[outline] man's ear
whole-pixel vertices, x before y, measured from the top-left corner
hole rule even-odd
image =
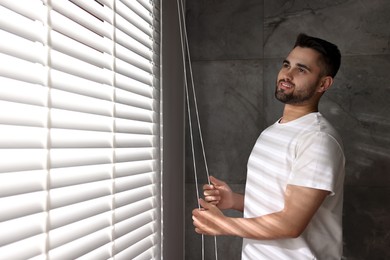
[[[333,83],[333,78],[330,76],[324,76],[320,81],[320,86],[318,90],[318,92],[324,92],[330,88]]]

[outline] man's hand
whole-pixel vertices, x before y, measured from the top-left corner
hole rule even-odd
[[[234,209],[242,211],[243,209],[243,195],[234,193],[226,183],[210,175],[210,182],[213,184],[209,185],[207,184],[203,186],[204,191],[205,201],[217,206],[220,209]]]
[[[225,235],[224,229],[225,231],[227,227],[227,220],[228,218],[224,216],[222,212],[214,205],[203,200],[204,199],[199,199],[199,203],[202,208],[198,209],[194,209],[192,212],[193,216],[192,216],[194,227],[195,225],[195,231],[200,234],[209,235]]]

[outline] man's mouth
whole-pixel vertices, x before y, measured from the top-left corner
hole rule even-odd
[[[293,88],[294,86],[295,85],[290,82],[287,82],[282,80],[280,81],[279,82],[279,88],[286,89],[286,90],[289,89]]]

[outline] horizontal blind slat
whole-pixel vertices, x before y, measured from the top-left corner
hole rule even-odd
[[[157,136],[149,135],[131,134],[127,134],[117,133],[115,136],[115,146],[120,148],[123,147],[155,147],[157,142]]]
[[[51,72],[51,77],[52,87],[58,89],[82,95],[93,97],[104,100],[113,101],[113,86],[96,82],[60,71],[52,69]]]
[[[156,198],[154,195],[153,197],[147,198],[128,205],[120,206],[117,202],[115,206],[116,206],[115,223],[121,223],[119,222],[129,221],[133,223],[127,228],[135,229],[140,226],[136,226],[133,222],[137,223],[141,219],[145,220],[145,215],[151,217],[156,215],[155,209],[156,205]]]
[[[118,17],[117,21],[116,38],[116,42],[123,46],[127,47],[140,55],[146,58],[153,57],[153,42],[142,37],[142,32],[136,31],[131,24],[122,18]]]
[[[45,169],[46,165],[47,151],[46,149],[0,149],[0,157],[2,158],[0,161],[0,173],[9,172],[31,171],[36,170],[41,170]],[[21,157],[24,160],[20,160]]]
[[[2,206],[2,213],[0,217],[0,221],[6,221],[18,218],[25,216],[39,213],[45,211],[45,204],[46,198],[44,192],[30,192],[32,193],[22,194],[0,198],[0,203]]]
[[[152,111],[154,109],[153,105],[154,99],[133,93],[132,92],[120,89],[115,90],[118,94],[116,100],[119,103],[128,105],[148,110]]]
[[[97,9],[92,8],[87,11],[77,6],[78,3],[83,1],[74,1],[74,3],[71,1],[55,0],[51,0],[53,10],[54,10],[64,16],[68,19],[75,22],[81,26],[97,34],[98,35],[106,37],[112,39],[112,31],[111,27],[112,27],[110,23],[105,23],[95,16],[99,14],[90,13]],[[106,17],[111,20],[107,15]],[[93,0],[89,2],[94,2]]]
[[[126,76],[134,79],[143,83],[150,85],[153,83],[153,74],[147,72],[131,64],[117,58],[116,61],[116,72]]]
[[[157,132],[157,128],[156,124],[139,121],[129,120],[119,118],[115,120],[115,125],[116,131],[123,133],[142,134],[153,134],[156,130]]]
[[[52,248],[48,253],[49,259],[75,259],[80,257],[86,254],[92,250],[97,247],[104,246],[102,245],[110,246],[111,238],[110,234],[112,229],[108,226],[107,228],[96,231],[78,239],[71,241],[68,243],[63,245],[56,248]]]
[[[150,24],[152,24],[152,20],[153,18],[152,13],[138,2],[133,0],[119,0],[122,2],[131,10],[143,19]]]
[[[158,250],[158,246],[156,244],[156,240],[154,236],[150,236],[150,237],[144,239],[132,248],[129,248],[117,254],[115,258],[124,260],[127,259],[138,260],[142,260],[155,259],[156,257],[156,250]],[[136,251],[137,253],[134,252]]]
[[[100,115],[110,117],[114,116],[113,115],[114,106],[113,102],[83,95],[81,95],[65,91],[54,89],[52,89],[50,95],[52,106],[54,108],[66,110],[71,111],[83,112],[83,113]]]
[[[146,84],[131,78],[125,76],[120,74],[116,74],[116,82],[118,89],[126,90],[127,91],[136,94],[144,96],[149,98],[153,98],[153,89],[152,84]],[[117,97],[120,98],[120,96]]]
[[[42,211],[35,214],[26,214],[19,218],[17,217],[8,221],[4,221],[0,222],[0,228],[1,232],[0,237],[0,258],[5,259],[3,253],[3,247],[17,242],[26,239],[37,236],[45,232],[45,227],[46,213]],[[42,248],[44,240],[42,240],[41,244]]]
[[[62,207],[51,210],[50,215],[50,228],[54,229],[82,220],[110,211],[112,209],[111,200],[112,202],[111,196],[106,196],[99,198],[81,202],[80,203],[72,204]]]
[[[112,72],[104,68],[93,65],[67,55],[63,53],[52,50],[51,55],[52,67],[57,70],[58,70],[77,76],[97,82],[105,84],[112,85]]]
[[[157,152],[156,148],[117,148],[116,151],[115,156],[115,160],[118,162],[138,161],[143,160],[147,160],[154,159],[158,156],[156,156]]]
[[[16,1],[12,0],[2,0],[0,4],[0,5],[9,9],[32,20],[36,20],[38,21],[45,22],[46,13],[46,9],[41,0],[20,0]]]
[[[145,20],[125,3],[118,1],[117,3],[117,7],[118,15],[119,15],[125,19],[134,26],[141,31],[151,38],[152,36],[153,31],[153,27],[151,25],[151,19],[148,21]]]
[[[52,168],[68,167],[88,165],[96,165],[103,164],[112,163],[113,150],[110,148],[67,148],[63,149],[59,148],[53,148],[50,152],[50,163]],[[138,156],[134,155],[134,157],[148,157],[149,153],[147,151],[143,151],[142,150],[143,154]],[[131,150],[127,152],[131,157]]]
[[[45,189],[46,180],[47,176],[47,170],[37,170],[35,171],[31,171],[11,172],[1,173],[0,176],[1,189],[0,190],[0,197],[4,197],[30,193],[42,191]]]
[[[149,13],[153,13],[153,9],[156,1],[142,0],[137,0],[137,2],[143,6]]]
[[[53,128],[75,129],[82,130],[87,130],[108,132],[112,132],[113,128],[113,118],[105,116],[91,114],[79,112],[56,109],[52,108],[51,111],[51,123]]]
[[[92,65],[102,68],[112,69],[112,56],[106,53],[103,53],[82,43],[57,32],[53,31],[51,35],[52,44],[52,48],[60,52],[70,56],[81,60]]]
[[[3,259],[32,259],[36,256],[43,255],[44,257],[44,251],[46,240],[46,234],[40,234],[35,236],[24,239],[18,240],[17,242],[0,247],[0,254]]]
[[[156,241],[153,246],[149,248],[145,251],[141,253],[137,256],[132,259],[135,260],[144,260],[153,259],[157,258],[159,254],[157,252],[159,251],[159,247]]]
[[[115,207],[117,208],[141,201],[143,201],[156,195],[157,191],[157,188],[155,184],[150,184],[152,185],[148,185],[137,188],[133,188],[130,190],[124,190],[120,187],[116,186],[116,189],[117,193],[115,197]]]
[[[47,55],[47,50],[43,44],[35,41],[31,41],[25,38],[20,37],[14,34],[1,30],[0,31],[0,39],[7,39],[7,41],[0,41],[0,52],[29,62],[36,63],[45,64]]]
[[[21,81],[3,77],[0,77],[0,83],[2,87],[0,89],[0,100],[7,101],[15,103],[22,103],[19,105],[23,106],[23,104],[30,105],[42,106],[43,107],[47,106],[48,100],[48,95],[49,89],[44,86]],[[3,105],[8,104],[13,104],[11,103],[3,103]]]
[[[44,128],[34,127],[22,126],[0,125],[0,149],[30,149],[45,148],[47,144],[48,129]]]
[[[111,233],[108,233],[110,225],[111,225],[110,220],[110,212],[103,212],[105,213],[98,214],[86,219],[81,220],[59,228],[54,229],[49,232],[50,238],[50,248],[52,249],[68,244],[73,241],[87,236],[95,232],[103,230],[107,230],[107,236],[109,237]]]
[[[131,50],[146,58],[149,56],[153,58],[153,40],[144,37],[144,33],[136,28],[136,27],[129,23],[124,18],[118,17],[117,19],[117,23],[116,36],[117,42],[123,46],[129,46]],[[126,38],[129,42],[127,44],[125,41]]]
[[[156,182],[155,173],[153,172],[149,172],[147,173],[139,174],[135,175],[131,175],[123,177],[120,177],[116,178],[115,183],[115,190],[118,192],[128,190],[136,189],[140,187],[148,186]]]
[[[47,127],[48,108],[39,106],[22,104],[22,103],[9,102],[0,100],[0,124],[17,125],[24,126]],[[12,110],[12,113],[8,112]]]
[[[116,177],[120,177],[139,174],[153,171],[156,167],[156,160],[142,160],[144,161],[128,162],[120,162],[116,163],[115,168],[115,175]]]
[[[151,74],[153,73],[153,63],[149,60],[142,56],[118,44],[116,44],[116,56],[121,59],[145,71]]]
[[[96,1],[78,1],[72,0],[72,2],[76,4],[80,7],[97,17],[97,18],[110,24],[113,25],[113,12],[111,3],[114,1],[112,1],[101,4]]]
[[[116,238],[118,241],[120,237],[127,236],[127,240],[128,239],[133,236],[133,239],[137,238],[140,240],[148,236],[149,236],[155,232],[154,225],[155,215],[153,211],[147,211],[136,216],[121,222],[115,224],[115,229],[114,233]],[[133,244],[135,242],[133,241],[129,245]]]
[[[59,188],[55,189],[52,189],[49,200],[51,204],[51,208],[54,209],[67,206],[74,204],[91,200],[99,198],[103,199],[111,195],[112,191],[111,185],[111,180],[105,180],[101,181],[93,182],[83,184],[66,187]]]
[[[145,252],[150,252],[150,254],[152,254],[154,245],[156,244],[156,237],[155,235],[151,235],[141,240],[137,239],[136,240],[132,237],[130,235],[128,239],[118,239],[115,250],[116,254],[116,257],[118,257],[118,259],[135,259],[139,256],[145,254]],[[142,231],[144,230],[140,230],[140,234],[136,233],[132,235],[137,235],[142,236]],[[127,245],[131,244],[130,245],[132,246],[125,246]]]
[[[0,29],[4,30],[16,35],[34,42],[34,41],[44,43],[46,42],[46,28],[43,23],[36,20],[32,20],[24,15],[14,12],[0,5]],[[46,18],[42,19],[46,21]]]
[[[51,169],[50,176],[50,184],[53,189],[81,184],[92,182],[95,182],[112,179],[111,178],[113,167],[111,164],[102,164],[98,165],[87,165],[72,167],[61,168]]]
[[[90,131],[86,131],[67,129],[51,129],[50,133],[51,147],[54,148],[108,148],[113,147],[113,137],[112,133],[106,132]]]
[[[50,16],[51,16],[52,28],[56,31],[67,36],[68,37],[76,40],[99,51],[108,53],[112,55],[112,40],[108,38],[99,35],[82,26],[76,22],[68,19],[68,18],[55,11],[51,11]]]
[[[47,68],[41,64],[35,63],[20,59],[1,53],[0,54],[0,76],[9,78],[21,81],[24,81],[35,84],[45,85],[47,76]]]
[[[157,121],[157,116],[153,111],[142,109],[136,107],[128,106],[120,104],[117,104],[115,108],[115,113],[118,117],[126,119],[134,120],[139,121],[143,121],[152,123]]]
[[[109,244],[103,244],[102,246],[95,248],[91,248],[89,252],[81,256],[83,257],[80,258],[85,259],[92,259],[90,260],[99,259],[110,259],[112,255],[111,252],[111,243],[107,243]]]

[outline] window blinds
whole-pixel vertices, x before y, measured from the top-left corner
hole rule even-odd
[[[159,1],[143,0],[0,0],[0,234],[0,259],[160,259],[161,208],[160,197],[160,144],[159,21]]]

